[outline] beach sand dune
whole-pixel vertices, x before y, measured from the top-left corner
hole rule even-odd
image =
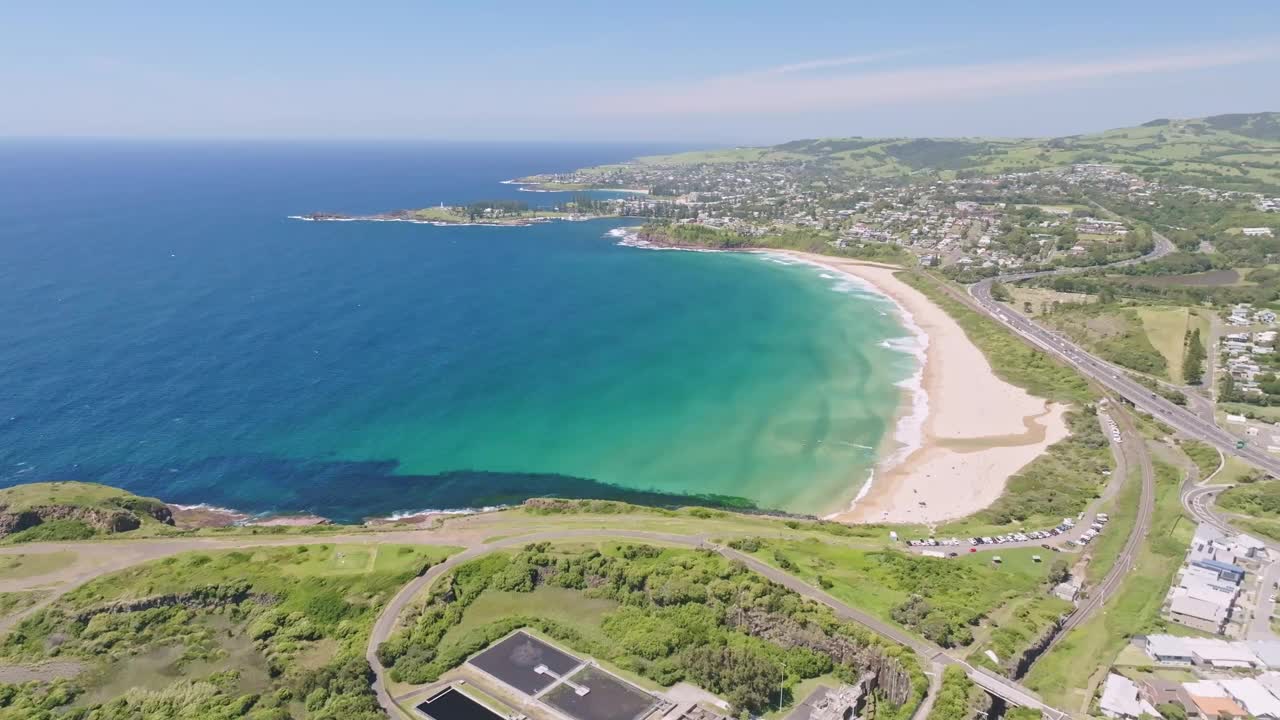
[[[968,338],[958,323],[919,291],[894,276],[897,268],[798,252],[788,255],[867,281],[894,300],[928,338],[922,384],[928,399],[928,408],[916,447],[889,454],[892,464],[877,476],[868,491],[847,511],[834,514],[833,519],[850,522],[935,523],[968,515],[989,506],[1000,496],[1009,477],[1040,455],[1048,446],[1068,436],[1064,404],[1050,403],[998,378],[980,350]]]

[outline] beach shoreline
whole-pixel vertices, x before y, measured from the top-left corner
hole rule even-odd
[[[827,519],[853,523],[909,523],[930,525],[970,515],[991,505],[1002,494],[1009,479],[1053,444],[1068,436],[1065,414],[1068,407],[1035,396],[998,378],[984,354],[973,344],[955,320],[918,290],[894,276],[899,267],[796,251],[769,250],[864,282],[896,305],[907,331],[927,336],[916,375],[901,384],[907,393],[886,453],[849,508],[830,514]]]

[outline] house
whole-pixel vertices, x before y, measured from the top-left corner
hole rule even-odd
[[[1257,680],[1253,678],[1231,678],[1218,681],[1232,699],[1236,700],[1253,717],[1274,720],[1280,720],[1280,700],[1273,695]]]
[[[1191,562],[1192,566],[1202,568],[1216,572],[1219,579],[1226,580],[1238,585],[1243,580],[1246,573],[1244,569],[1235,564],[1213,559],[1198,559]]]
[[[1172,704],[1182,707],[1191,716],[1196,715],[1196,707],[1190,696],[1186,692],[1180,683],[1155,677],[1149,677],[1138,682],[1139,695],[1153,706],[1158,708],[1163,705]]]
[[[1280,669],[1280,641],[1255,641],[1247,642],[1250,649],[1259,659],[1263,666],[1271,670]],[[1275,675],[1280,681],[1280,673],[1268,673],[1264,675]],[[1280,691],[1280,682],[1277,682],[1278,687],[1274,688],[1273,692]]]
[[[1219,670],[1232,669],[1251,669],[1263,667],[1263,662],[1247,643],[1229,641],[1213,638],[1195,638],[1166,635],[1151,635],[1146,638],[1146,652],[1158,665],[1173,666],[1197,666]]]
[[[1207,720],[1215,720],[1221,717],[1227,717],[1235,719],[1247,717],[1247,711],[1231,698],[1218,682],[1214,681],[1184,682],[1182,688],[1191,699],[1201,717]]]
[[[1271,237],[1273,233],[1270,227],[1250,227],[1240,229],[1245,236],[1256,237]]]
[[[1224,634],[1230,618],[1230,611],[1228,606],[1205,599],[1183,596],[1177,596],[1172,599],[1169,608],[1170,618],[1175,622],[1196,629],[1216,634]]]
[[[1169,666],[1192,666],[1195,661],[1195,653],[1182,637],[1167,635],[1151,635],[1146,638],[1146,652],[1157,664]]]
[[[1139,695],[1138,688],[1134,682],[1123,676],[1111,672],[1105,683],[1099,706],[1104,715],[1111,718],[1136,718],[1145,715],[1157,718],[1162,717],[1153,706]]]

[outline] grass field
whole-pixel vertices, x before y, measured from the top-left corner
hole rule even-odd
[[[1049,703],[1070,712],[1084,712],[1106,670],[1134,634],[1164,631],[1165,624],[1159,617],[1159,612],[1173,577],[1181,563],[1194,530],[1193,523],[1183,516],[1180,498],[1181,475],[1175,467],[1157,464],[1156,504],[1152,528],[1143,544],[1135,565],[1117,594],[1087,622],[1066,634],[1054,649],[1039,659],[1024,680],[1024,684],[1037,692]]]
[[[1165,355],[1153,345],[1148,328],[1139,315],[1148,308],[1131,308],[1093,304],[1065,308],[1042,317],[1044,324],[1064,333],[1078,344],[1106,359],[1131,370],[1162,377],[1168,376],[1169,368]],[[1161,336],[1171,334],[1163,326]]]
[[[24,592],[0,592],[0,617],[5,617],[31,606],[44,597],[44,593],[36,591],[28,591]]]
[[[75,553],[68,550],[45,553],[37,553],[10,555],[0,555],[0,579],[14,579],[34,577],[47,574],[71,565],[76,559]]]
[[[1011,600],[989,618],[990,632],[986,638],[976,644],[967,657],[969,662],[994,669],[1008,675],[1024,652],[1073,608],[1071,603],[1049,595],[1041,594]],[[992,651],[999,659],[999,665],[991,662],[985,651]]]
[[[1137,309],[1138,316],[1146,332],[1149,342],[1165,359],[1167,367],[1166,375],[1169,380],[1179,384],[1183,383],[1183,364],[1185,352],[1186,337],[1191,327],[1191,312],[1186,308],[1172,308],[1142,307]]]
[[[1181,449],[1196,466],[1200,479],[1204,480],[1214,474],[1223,463],[1224,457],[1216,448],[1200,441],[1186,440],[1180,442]]]
[[[487,591],[474,601],[466,610],[460,623],[449,630],[441,641],[441,646],[450,646],[474,629],[508,617],[525,616],[549,619],[573,628],[591,640],[606,641],[601,632],[601,624],[606,614],[618,608],[620,604],[613,600],[589,597],[581,591],[555,587],[541,586],[530,592]]]
[[[1063,304],[1088,304],[1096,301],[1096,296],[1080,293],[1069,293],[1056,291],[1048,288],[1032,287],[1025,287],[1018,285],[1009,285],[1008,289],[1012,299],[1007,305],[1017,312],[1033,317],[1044,314],[1052,310],[1054,303]]]
[[[1022,599],[1043,587],[1049,568],[1049,562],[1033,562],[1033,556],[1048,554],[1036,548],[1013,548],[999,553],[1002,563],[996,564],[992,553],[965,554],[951,559],[935,559],[894,551],[859,551],[815,541],[769,542],[752,553],[757,557],[825,589],[835,597],[914,632],[919,630],[897,622],[892,612],[915,595],[922,597],[941,612],[980,618],[989,615],[1008,602]]]
[[[1094,584],[1104,578],[1114,565],[1136,520],[1142,485],[1141,474],[1138,468],[1132,468],[1126,481],[1117,495],[1105,504],[1101,510],[1109,514],[1110,520],[1102,534],[1087,546],[1087,552],[1091,559],[1086,569],[1085,578],[1089,584]]]

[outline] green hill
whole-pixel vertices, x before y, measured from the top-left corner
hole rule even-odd
[[[168,505],[159,500],[138,496],[120,489],[94,483],[74,482],[49,482],[15,486],[0,490],[0,538],[7,542],[86,539],[95,535],[133,531],[147,524],[174,524]]]
[[[817,170],[881,177],[932,175],[948,178],[1034,170],[1080,163],[1103,163],[1123,165],[1148,178],[1176,184],[1208,185],[1216,188],[1266,191],[1280,189],[1280,112],[1223,115],[1187,120],[1157,119],[1137,127],[1116,129],[1094,134],[1047,138],[834,138],[797,140],[770,147],[724,149],[638,158],[635,163],[653,165],[755,162],[786,164],[801,162]]]

